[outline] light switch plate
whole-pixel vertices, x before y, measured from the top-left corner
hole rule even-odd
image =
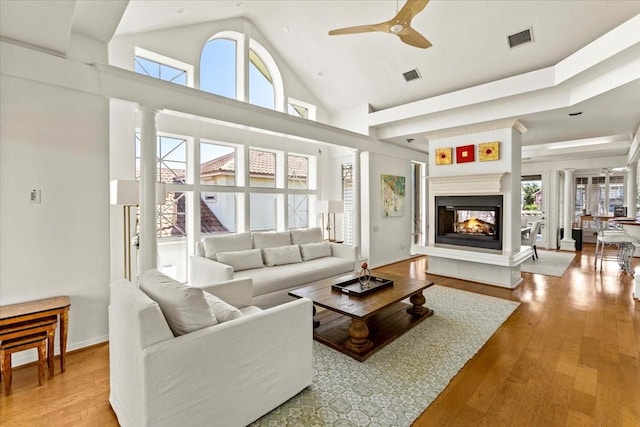
[[[30,193],[30,200],[29,198],[30,203],[41,203],[41,190],[32,189]]]

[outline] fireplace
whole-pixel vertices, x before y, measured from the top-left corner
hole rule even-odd
[[[436,224],[435,243],[440,243],[502,250],[502,215],[503,195],[488,195],[486,196],[435,196],[436,212]]]

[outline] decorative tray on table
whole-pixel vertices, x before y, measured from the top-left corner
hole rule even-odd
[[[359,278],[354,278],[342,283],[333,284],[332,289],[351,295],[362,296],[383,288],[390,286],[393,286],[393,281],[387,279],[371,276],[370,276],[369,286],[362,286]]]

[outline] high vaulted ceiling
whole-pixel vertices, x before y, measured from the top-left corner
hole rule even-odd
[[[369,122],[383,140],[397,144],[407,144],[406,139],[413,139],[413,148],[427,152],[429,135],[456,127],[455,114],[474,124],[502,119],[519,119],[528,130],[523,136],[523,158],[542,160],[626,155],[640,123],[640,23],[640,0],[627,1],[433,0],[413,19],[412,26],[432,43],[433,47],[423,50],[403,44],[395,35],[377,33],[331,36],[327,34],[330,29],[387,21],[404,5],[404,0],[309,0],[159,1],[155,0],[107,1],[90,0],[42,2],[0,2],[2,19],[0,29],[2,37],[40,46],[64,54],[68,48],[70,30],[105,42],[115,35],[135,33],[239,17],[249,19],[333,116],[368,105],[374,111]],[[566,67],[581,67],[580,51],[595,44],[594,52],[610,52],[569,78],[559,79]],[[540,72],[554,66],[551,84],[538,86],[508,80],[525,73]],[[601,39],[632,18],[637,31],[623,48],[617,42],[625,37]],[[531,28],[534,42],[509,49],[506,36]],[[599,84],[599,80],[617,79],[617,83],[586,96],[575,95]],[[416,67],[423,78],[407,83],[401,74]],[[505,78],[512,87],[522,86],[520,93],[506,91],[500,84]],[[454,98],[456,106],[439,109],[438,105],[449,105]],[[581,116],[569,117],[570,112],[583,111]],[[479,92],[495,95],[477,98]],[[598,48],[598,43],[613,43]]]

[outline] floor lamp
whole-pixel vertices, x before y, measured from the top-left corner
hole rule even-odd
[[[131,280],[132,275],[131,270],[131,208],[138,205],[140,197],[140,185],[138,181],[122,180],[111,180],[110,197],[111,205],[118,205],[123,206],[123,211],[124,229],[123,236],[124,276],[127,280]]]
[[[110,197],[111,205],[119,205],[123,206],[123,216],[124,224],[123,241],[124,263],[124,275],[126,279],[131,280],[132,276],[131,220],[131,208],[139,206],[140,198],[140,182],[128,180],[111,180]],[[166,183],[156,183],[156,200],[157,204],[162,205],[166,202]]]
[[[317,200],[315,203],[316,212],[322,214],[322,225],[323,235],[326,228],[327,234],[327,240],[332,241],[336,241],[336,236],[335,227],[336,223],[335,214],[338,213],[343,213],[344,207],[343,201],[339,200]],[[325,214],[327,215],[327,224],[325,229]],[[333,237],[332,239],[331,232],[332,228],[333,230]],[[332,218],[333,220],[333,227],[332,226]]]

